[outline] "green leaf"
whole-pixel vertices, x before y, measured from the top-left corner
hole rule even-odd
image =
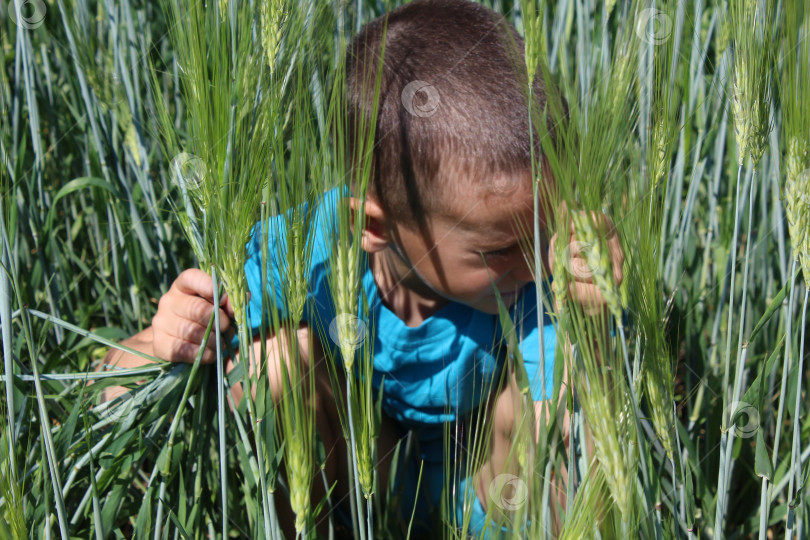
[[[790,286],[795,280],[795,275],[794,279],[790,279],[777,294],[770,304],[761,318],[754,328],[748,339],[748,342],[752,342],[756,336],[770,319],[776,311],[783,303]]]
[[[102,514],[102,522],[105,524],[112,524],[116,522],[116,516],[118,515],[126,493],[130,488],[132,481],[132,475],[127,471],[118,477],[118,481],[114,482],[112,487],[103,505]]]
[[[794,364],[791,368],[788,378],[786,398],[787,399],[786,403],[793,404],[796,402],[796,390],[798,386],[798,382],[799,372],[798,365]],[[787,408],[792,416],[793,409],[789,407]],[[794,355],[795,359],[798,355]],[[797,420],[791,418],[792,421]]]
[[[163,502],[167,509],[168,515],[170,519],[183,539],[186,540],[192,540],[191,536],[188,533],[182,525],[179,520],[175,514],[171,509],[168,503],[164,500]]]
[[[764,390],[765,383],[770,374],[773,370],[785,339],[784,333],[756,378],[742,397],[741,402],[752,404],[762,413]]]
[[[689,531],[694,530],[695,516],[696,511],[695,508],[695,500],[693,482],[692,465],[690,461],[686,461],[685,464],[685,483],[684,481],[686,504],[686,523]]]
[[[63,421],[59,430],[54,435],[54,447],[58,455],[67,455],[70,447],[73,441],[78,419],[81,411],[81,405],[78,399],[67,419]]]
[[[130,151],[137,166],[140,167],[142,162],[142,158],[138,144],[138,141],[134,123],[130,123],[126,131],[124,139],[124,144]]]
[[[98,187],[108,191],[118,199],[120,196],[115,188],[108,182],[100,178],[94,177],[81,177],[70,181],[59,190],[53,199],[46,221],[45,231],[48,232],[51,230],[53,221],[55,217],[58,208],[57,204],[60,199],[76,191],[89,187]]]
[[[767,447],[765,443],[762,428],[757,431],[756,443],[755,464],[755,473],[761,478],[772,480],[773,476],[773,468]]]
[[[3,520],[0,520],[0,540],[13,540],[14,536],[13,538],[11,531],[7,526]]]
[[[499,314],[503,337],[507,344],[507,349],[514,359],[514,372],[517,384],[523,395],[530,396],[530,386],[527,374],[524,367],[522,356],[520,352],[517,337],[517,331],[513,322],[497,288],[493,287],[497,299]]]

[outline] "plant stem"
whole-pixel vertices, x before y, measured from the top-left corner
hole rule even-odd
[[[800,485],[801,479],[801,465],[798,458],[801,446],[800,436],[801,428],[801,423],[799,415],[801,411],[801,395],[802,389],[805,342],[808,300],[810,299],[810,288],[806,287],[802,315],[799,360],[796,393],[793,417],[793,439],[791,455],[791,465],[789,471],[788,504],[788,511],[786,533],[786,538],[793,539],[793,524],[795,516],[795,505],[793,501],[796,496],[794,492],[795,482]]]
[[[780,389],[780,396],[776,421],[776,427],[772,457],[772,465],[775,471],[777,463],[783,421],[788,374],[791,368],[792,336],[792,318],[795,296],[795,280],[798,261],[794,259],[789,276],[790,291],[786,317],[786,346],[782,370],[782,377]],[[769,480],[763,477],[761,498],[759,540],[765,540],[770,505],[768,495],[769,489]]]
[[[649,489],[648,467],[646,453],[646,444],[640,422],[640,415],[638,402],[628,356],[626,342],[624,327],[622,321],[617,321],[622,348],[624,363],[628,379],[628,385],[632,399],[633,413],[637,434],[638,449],[641,462],[642,474],[644,482],[643,489],[649,511],[654,508],[652,500],[652,496]],[[662,536],[660,511],[656,511],[656,538],[660,540]],[[624,520],[628,516],[623,516]]]
[[[372,539],[374,538],[373,533],[373,511],[372,500],[371,496],[366,498],[367,524],[368,530],[368,534],[367,538]]]
[[[16,272],[12,265],[10,269],[12,285],[17,297],[18,303],[22,307],[21,317],[24,334],[33,372],[36,397],[39,414],[40,426],[43,437],[43,441],[53,488],[58,522],[62,539],[70,538],[65,515],[65,507],[62,492],[62,488],[51,430],[51,425],[45,404],[42,386],[39,376],[38,360],[34,352],[34,343],[28,311],[24,305],[17,285]],[[50,531],[48,526],[45,531]]]
[[[362,520],[361,491],[359,480],[359,473],[357,457],[357,445],[355,433],[353,404],[351,391],[352,385],[352,375],[351,371],[346,371],[346,387],[350,434],[350,439],[352,458],[354,472],[353,476],[354,482],[355,498],[358,514],[358,525],[361,540],[366,540],[366,530],[361,523]]]
[[[0,248],[0,261],[3,271],[0,271],[0,320],[2,332],[2,341],[4,364],[6,403],[7,408],[6,421],[8,432],[8,444],[9,474],[8,483],[16,483],[17,479],[16,448],[15,410],[14,389],[13,383],[14,371],[11,331],[12,326],[11,299],[11,285],[9,277],[11,267],[10,256],[11,251],[6,229],[5,202],[0,194],[0,234],[2,241]],[[17,491],[12,489],[12,504],[16,509],[17,503]]]
[[[82,417],[85,439],[85,443],[88,447],[90,476],[93,512],[93,521],[96,540],[104,540],[104,529],[101,516],[101,512],[98,494],[98,488],[96,478],[96,473],[94,469],[92,450],[92,444],[90,436],[90,427],[87,418],[87,411],[82,403]]]
[[[725,514],[726,500],[726,490],[727,480],[725,476],[727,469],[725,461],[729,457],[723,452],[727,446],[729,417],[730,413],[728,409],[729,405],[728,395],[731,346],[731,339],[733,323],[736,270],[736,250],[738,241],[740,200],[740,187],[743,165],[739,164],[736,187],[735,219],[732,239],[729,256],[731,260],[731,276],[729,292],[729,306],[727,328],[726,352],[725,356],[722,387],[723,397],[723,410],[720,463],[718,474],[718,481],[716,511],[714,528],[715,534],[719,534],[718,538],[723,539],[722,526],[722,521]]]
[[[154,535],[154,540],[160,540],[162,527],[159,525],[163,520],[163,502],[165,498],[167,481],[171,471],[172,452],[174,444],[174,438],[188,400],[191,388],[196,377],[198,369],[215,321],[213,314],[207,327],[202,341],[194,362],[189,372],[183,394],[176,410],[170,426],[166,450],[166,457],[161,472],[161,482],[159,490],[158,503],[155,522],[156,524]]]
[[[755,182],[751,181],[748,201],[749,215],[746,243],[740,316],[738,338],[737,358],[731,402],[724,409],[724,416],[731,418],[732,411],[727,408],[736,407],[740,396],[743,374],[748,348],[748,344],[743,345],[743,336],[744,332],[750,256],[751,238],[751,232],[753,217],[753,199]],[[718,480],[718,506],[716,510],[716,519],[715,528],[722,530],[722,525],[725,519],[728,505],[728,501],[725,493],[728,487],[731,470],[731,455],[735,432],[735,428],[726,425],[725,456],[721,446],[721,457],[719,478],[722,479],[722,484]],[[731,331],[731,310],[729,314],[728,338],[730,341]],[[734,297],[733,274],[730,301],[732,303]],[[732,245],[732,249],[736,249],[736,238]],[[720,498],[720,491],[724,493]],[[727,357],[727,366],[730,361]]]
[[[534,155],[533,128],[532,124],[533,94],[532,81],[529,81],[529,136],[532,159],[533,177],[533,198],[534,258],[536,293],[536,310],[539,346],[539,358],[541,389],[541,395],[545,396],[546,386],[545,363],[544,320],[543,298],[544,290],[543,266],[541,262],[540,249],[539,200],[539,173]]]
[[[221,509],[222,534],[224,540],[228,537],[228,510],[227,506],[228,496],[226,434],[224,396],[224,372],[220,326],[219,293],[218,281],[215,267],[211,265],[211,275],[213,282],[213,300],[215,320],[214,324],[216,340],[217,390],[217,412],[219,433],[220,477]]]
[[[262,515],[265,531],[265,535],[269,535],[274,540],[278,539],[281,534],[275,508],[273,493],[268,485],[264,461],[264,455],[263,440],[258,431],[261,421],[257,415],[252,390],[252,381],[250,375],[251,356],[252,348],[247,346],[250,338],[246,329],[250,324],[247,307],[243,307],[244,311],[243,324],[238,329],[239,336],[240,362],[243,366],[243,387],[247,390],[245,394],[249,418],[252,424],[252,429],[256,446],[256,455],[259,472],[259,483],[261,491],[262,509]]]
[[[328,540],[334,540],[334,523],[333,519],[334,513],[334,507],[332,502],[332,498],[330,494],[330,487],[328,483],[325,471],[325,466],[320,466],[320,474],[324,487],[324,492],[326,495],[326,500],[328,507]]]

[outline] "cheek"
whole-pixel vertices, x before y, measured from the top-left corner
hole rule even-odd
[[[477,296],[488,296],[493,294],[494,287],[498,285],[492,285],[499,282],[501,274],[497,268],[490,266],[489,271],[485,268],[481,269],[477,269],[469,274],[467,279],[466,288],[469,294]]]
[[[447,261],[451,264],[444,266],[447,278],[447,293],[451,296],[459,299],[476,300],[492,292],[492,282],[497,282],[501,273],[495,268],[490,267],[489,271],[476,261],[465,258],[461,260]],[[431,276],[432,280],[438,281],[438,276]]]

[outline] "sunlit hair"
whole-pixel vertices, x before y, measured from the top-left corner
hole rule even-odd
[[[369,192],[394,220],[410,224],[421,222],[425,216],[443,212],[449,203],[472,186],[484,186],[497,175],[513,178],[531,178],[531,157],[528,115],[525,93],[527,76],[523,53],[523,40],[503,18],[484,6],[463,0],[415,0],[366,25],[350,44],[347,62],[347,120],[350,164],[353,153],[354,128],[371,117],[373,85],[362,81],[375,81],[386,17],[387,24],[376,133]],[[533,94],[541,112],[546,103],[546,86],[539,70],[533,84]],[[540,155],[539,129],[534,129],[535,158]],[[548,128],[554,124],[549,114]]]

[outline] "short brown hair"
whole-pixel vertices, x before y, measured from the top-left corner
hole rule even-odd
[[[377,73],[384,31],[386,40],[383,56],[379,103],[369,191],[393,219],[411,224],[421,222],[426,215],[442,211],[442,201],[448,201],[464,186],[447,178],[459,174],[482,186],[495,174],[522,175],[531,173],[531,150],[526,96],[527,77],[523,52],[523,41],[512,26],[490,9],[466,0],[415,0],[367,24],[350,44],[347,60],[347,120],[349,156],[353,155],[352,145],[358,126],[372,118],[373,93],[361,81],[372,79],[368,72]],[[533,84],[533,95],[541,112],[546,104],[546,87],[539,70]],[[534,135],[535,157],[540,157],[540,137],[535,127]]]

